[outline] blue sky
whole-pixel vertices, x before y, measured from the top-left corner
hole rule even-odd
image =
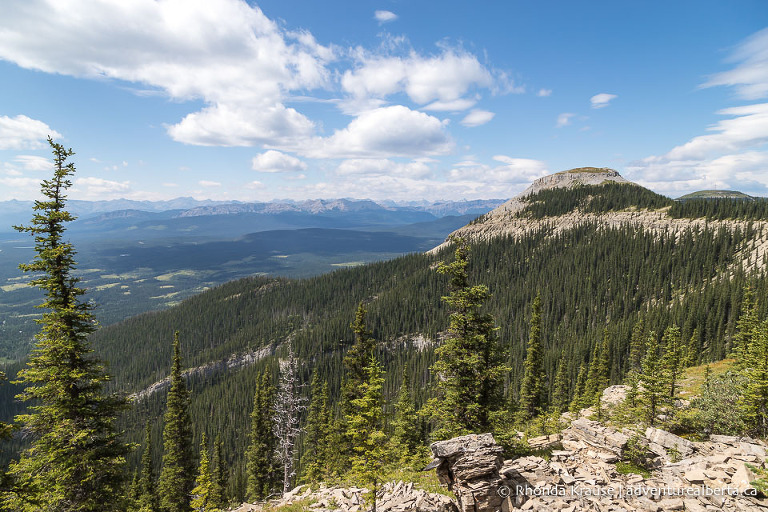
[[[763,0],[646,2],[500,1],[489,2],[445,1],[293,0],[249,2],[238,0],[0,0],[0,200],[37,198],[39,182],[50,170],[47,134],[75,150],[78,172],[70,197],[80,199],[165,199],[182,196],[240,201],[346,197],[406,201],[511,197],[541,175],[581,166],[609,167],[654,190],[674,197],[703,188],[735,189],[768,196],[768,5]]]

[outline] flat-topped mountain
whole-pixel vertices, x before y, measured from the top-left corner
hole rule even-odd
[[[701,191],[697,191],[677,198],[678,201],[684,201],[692,199],[734,199],[753,200],[753,197],[738,191],[724,190],[703,190]]]
[[[751,221],[768,227],[768,201],[750,201],[747,209],[737,201],[732,204],[712,205],[710,198],[750,198],[743,193],[729,191],[704,191],[691,194],[676,201],[625,179],[615,170],[607,168],[583,167],[560,172],[537,179],[526,189],[497,208],[452,233],[473,241],[487,240],[504,236],[522,237],[545,228],[552,236],[579,225],[590,224],[611,227],[627,226],[645,229],[655,233],[669,232],[680,233],[690,228],[701,229],[708,225],[712,227],[742,228]],[[765,266],[763,256],[768,252],[768,237],[761,234],[755,241],[753,264]],[[445,242],[432,250],[437,251],[449,243]]]

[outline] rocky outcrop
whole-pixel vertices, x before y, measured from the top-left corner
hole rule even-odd
[[[708,442],[692,442],[658,428],[649,428],[643,433],[617,430],[584,418],[578,418],[562,434],[562,450],[552,450],[550,460],[533,456],[519,458],[498,463],[499,448],[493,444],[491,435],[465,436],[433,445],[438,477],[456,493],[461,512],[506,512],[517,509],[539,511],[644,511],[693,510],[758,511],[768,509],[768,501],[758,494],[752,484],[756,477],[749,466],[765,466],[766,445],[753,439],[722,436],[713,436]],[[655,455],[653,467],[647,477],[616,466],[633,438]]]
[[[300,485],[280,498],[265,503],[253,504],[244,503],[233,512],[260,512],[266,508],[273,510],[286,506],[301,503],[307,508],[315,512],[362,512],[371,509],[370,498],[366,501],[369,490],[365,488],[346,488],[321,486],[316,491],[306,485]],[[457,512],[455,500],[443,494],[431,493],[415,488],[413,483],[399,482],[386,483],[377,491],[376,512]]]
[[[501,509],[504,498],[497,493],[502,481],[499,471],[503,463],[502,449],[490,434],[464,436],[445,441],[433,443],[430,448],[435,459],[429,466],[436,469],[439,481],[455,494],[460,512],[494,512]]]
[[[472,241],[483,241],[504,236],[519,239],[544,229],[549,236],[554,236],[580,225],[591,224],[604,228],[615,228],[629,226],[649,232],[661,234],[673,233],[678,235],[690,229],[694,231],[709,228],[715,230],[722,228],[733,231],[737,229],[745,230],[751,224],[757,234],[751,242],[745,246],[734,263],[734,267],[741,264],[750,270],[761,270],[766,268],[766,256],[768,252],[768,221],[688,219],[676,219],[668,216],[666,208],[658,210],[647,210],[632,208],[620,211],[593,213],[576,210],[553,218],[532,219],[516,216],[526,206],[528,197],[544,189],[569,188],[579,185],[598,185],[604,183],[624,183],[628,186],[640,186],[625,179],[614,169],[589,167],[570,170],[543,177],[534,181],[527,189],[471,223],[453,232],[452,235],[463,237]],[[447,240],[428,252],[434,254],[451,244]]]

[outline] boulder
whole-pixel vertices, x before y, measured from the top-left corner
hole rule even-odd
[[[740,494],[753,495],[755,494],[755,490],[751,483],[756,479],[756,475],[743,463],[739,463],[736,471],[731,478],[731,486],[737,488]]]
[[[649,448],[656,454],[665,458],[669,458],[670,452],[676,449],[682,459],[687,458],[695,452],[695,446],[692,442],[663,430],[652,427],[647,427],[645,434],[649,442]]]
[[[585,418],[579,418],[572,423],[570,428],[566,429],[563,436],[564,440],[574,441],[581,441],[597,449],[610,452],[620,457],[626,447],[629,437],[625,434],[612,428],[603,426],[602,424],[596,421],[591,421]],[[564,447],[567,443],[563,443]]]
[[[491,434],[461,436],[450,440],[433,443],[430,448],[436,460],[429,466],[435,468],[439,480],[456,495],[460,512],[496,512],[501,510],[504,500],[498,491],[503,483],[499,472],[503,461],[502,455],[503,450],[495,441]]]

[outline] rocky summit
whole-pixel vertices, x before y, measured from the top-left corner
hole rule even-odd
[[[536,455],[501,461],[501,449],[490,434],[466,436],[432,444],[431,449],[436,460],[430,465],[437,470],[438,478],[454,492],[461,512],[490,512],[520,510],[572,512],[586,510],[607,512],[634,511],[658,512],[676,510],[700,511],[715,510],[738,511],[759,511],[768,509],[768,503],[751,484],[756,478],[751,468],[764,465],[767,445],[754,439],[713,435],[707,442],[692,442],[651,426],[643,433],[615,429],[580,416],[559,434],[531,440],[532,447],[550,449],[548,460]],[[619,463],[640,447],[650,458],[646,475],[619,470]]]

